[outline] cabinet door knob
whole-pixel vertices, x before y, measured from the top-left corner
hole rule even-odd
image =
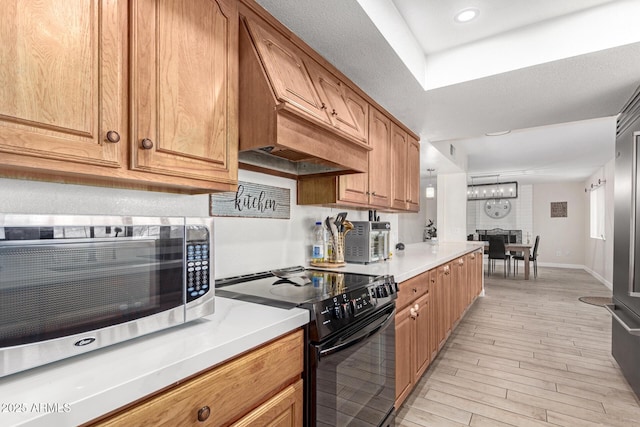
[[[413,292],[416,293],[417,293],[417,288],[413,287],[415,288],[412,288]]]
[[[198,421],[202,422],[206,421],[209,417],[211,413],[211,409],[207,406],[205,406],[198,410],[197,417]]]
[[[471,254],[471,259],[474,260],[475,260],[475,253]]]
[[[336,109],[333,109],[331,114],[332,116],[336,116],[339,114],[334,110]]]
[[[375,191],[370,194],[374,196],[376,195],[376,192]]]
[[[324,102],[322,103],[320,108],[323,110],[326,110],[327,108]]]
[[[116,143],[120,141],[120,136],[118,132],[111,130],[106,133],[106,141],[112,143]]]
[[[141,147],[144,149],[148,149],[146,150],[153,148],[153,141],[147,138],[144,138],[141,142]]]
[[[463,259],[459,259],[458,261],[459,265],[463,265],[464,264],[464,260]]]
[[[419,304],[416,303],[414,306],[415,311],[417,312],[419,309]]]

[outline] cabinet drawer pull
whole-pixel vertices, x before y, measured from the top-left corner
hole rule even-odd
[[[116,143],[120,141],[120,136],[118,132],[111,130],[106,133],[106,141],[112,143]]]
[[[206,421],[209,417],[211,413],[211,409],[207,406],[205,406],[198,410],[197,417],[198,421],[202,422]]]
[[[141,147],[144,149],[148,149],[146,150],[153,148],[153,141],[147,138],[144,138],[141,142]]]

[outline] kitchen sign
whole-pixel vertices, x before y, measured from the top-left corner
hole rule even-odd
[[[280,219],[290,219],[290,190],[288,189],[253,183],[239,181],[237,192],[226,192],[210,194],[210,216],[231,217],[271,218]]]

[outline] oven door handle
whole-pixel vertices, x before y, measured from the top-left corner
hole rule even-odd
[[[387,327],[394,319],[395,315],[395,306],[382,321],[377,320],[373,323],[367,326],[357,334],[353,336],[347,341],[341,343],[326,349],[319,350],[318,355],[319,359],[333,354],[357,344],[376,334]]]

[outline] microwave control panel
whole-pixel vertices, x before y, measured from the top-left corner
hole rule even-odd
[[[210,259],[209,234],[206,227],[199,227],[190,227],[187,232],[186,253],[186,284],[187,290],[186,297],[186,301],[190,302],[199,298],[210,291]]]

